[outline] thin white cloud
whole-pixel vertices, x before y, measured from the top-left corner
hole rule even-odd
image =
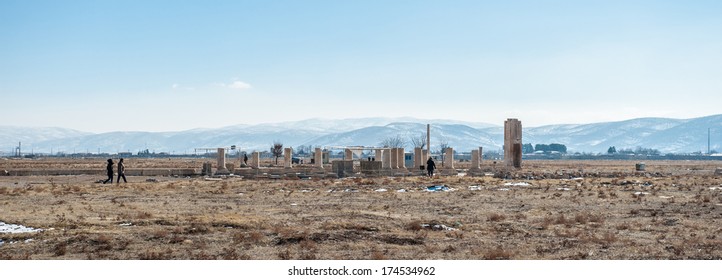
[[[251,88],[251,85],[247,83],[240,81],[235,81],[230,84],[227,85],[228,88],[241,91],[246,90]]]
[[[245,82],[237,80],[237,78],[233,78],[234,81],[230,83],[226,84],[227,83],[213,83],[212,85],[214,86],[226,88],[233,90],[240,91],[251,89],[252,87],[251,85]]]

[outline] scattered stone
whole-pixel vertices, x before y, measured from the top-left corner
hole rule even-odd
[[[159,181],[155,178],[150,178],[146,179],[146,182],[157,182]]]

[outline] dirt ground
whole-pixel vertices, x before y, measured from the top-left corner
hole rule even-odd
[[[722,259],[722,176],[713,174],[722,162],[692,161],[670,161],[646,162],[646,173],[634,172],[634,161],[525,161],[523,170],[503,171],[488,166],[488,176],[396,177],[377,177],[373,178],[252,180],[237,178],[220,179],[159,177],[128,177],[129,183],[103,185],[95,182],[103,176],[0,176],[0,222],[42,229],[31,233],[0,233],[0,259],[336,259],[340,260],[381,259]],[[104,159],[62,161],[58,159],[22,160],[0,159],[0,172],[17,168],[103,168]],[[130,159],[126,164],[129,168],[150,167],[201,167],[199,159],[176,159],[144,160]],[[427,186],[446,185],[449,191],[428,192]]]

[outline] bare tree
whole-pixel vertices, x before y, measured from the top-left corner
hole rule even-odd
[[[449,148],[448,140],[444,139],[440,139],[442,140],[439,140],[439,149],[438,153],[440,154],[441,158],[441,162],[442,168],[444,165],[444,161],[446,149]]]
[[[380,144],[382,147],[391,148],[401,148],[405,146],[406,144],[402,137],[399,135],[395,135],[397,136],[390,136],[381,141]]]
[[[413,144],[414,148],[419,148],[424,149],[427,143],[426,135],[422,133],[423,134],[421,134],[417,136],[411,136],[409,137],[412,144]]]
[[[275,163],[277,166],[278,162],[278,158],[282,156],[283,156],[283,144],[279,141],[274,141],[274,142],[271,147],[270,151],[271,153],[275,158]]]

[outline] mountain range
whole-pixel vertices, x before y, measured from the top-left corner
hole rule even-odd
[[[43,128],[0,126],[0,154],[12,154],[18,142],[22,142],[22,153],[79,152],[102,153],[135,152],[147,149],[152,152],[193,153],[199,148],[227,147],[235,145],[246,151],[267,151],[275,140],[287,146],[296,147],[301,145],[322,146],[379,146],[384,139],[398,136],[407,143],[406,148],[412,149],[410,138],[425,135],[427,123],[431,125],[431,147],[434,151],[442,141],[462,153],[481,146],[487,151],[500,150],[503,143],[503,121],[498,124],[479,123],[450,120],[429,120],[410,118],[359,118],[334,120],[326,119],[311,119],[299,121],[250,125],[237,125],[219,128],[202,128],[173,132],[137,132],[125,131],[102,133],[92,133],[57,127]],[[651,118],[641,118],[622,121],[585,124],[562,124],[523,128],[523,143],[540,144],[560,143],[566,145],[569,152],[605,153],[610,146],[622,149],[641,147],[656,149],[664,153],[687,153],[707,151],[708,128],[711,128],[711,149],[719,151],[722,145],[722,114],[689,119]]]

